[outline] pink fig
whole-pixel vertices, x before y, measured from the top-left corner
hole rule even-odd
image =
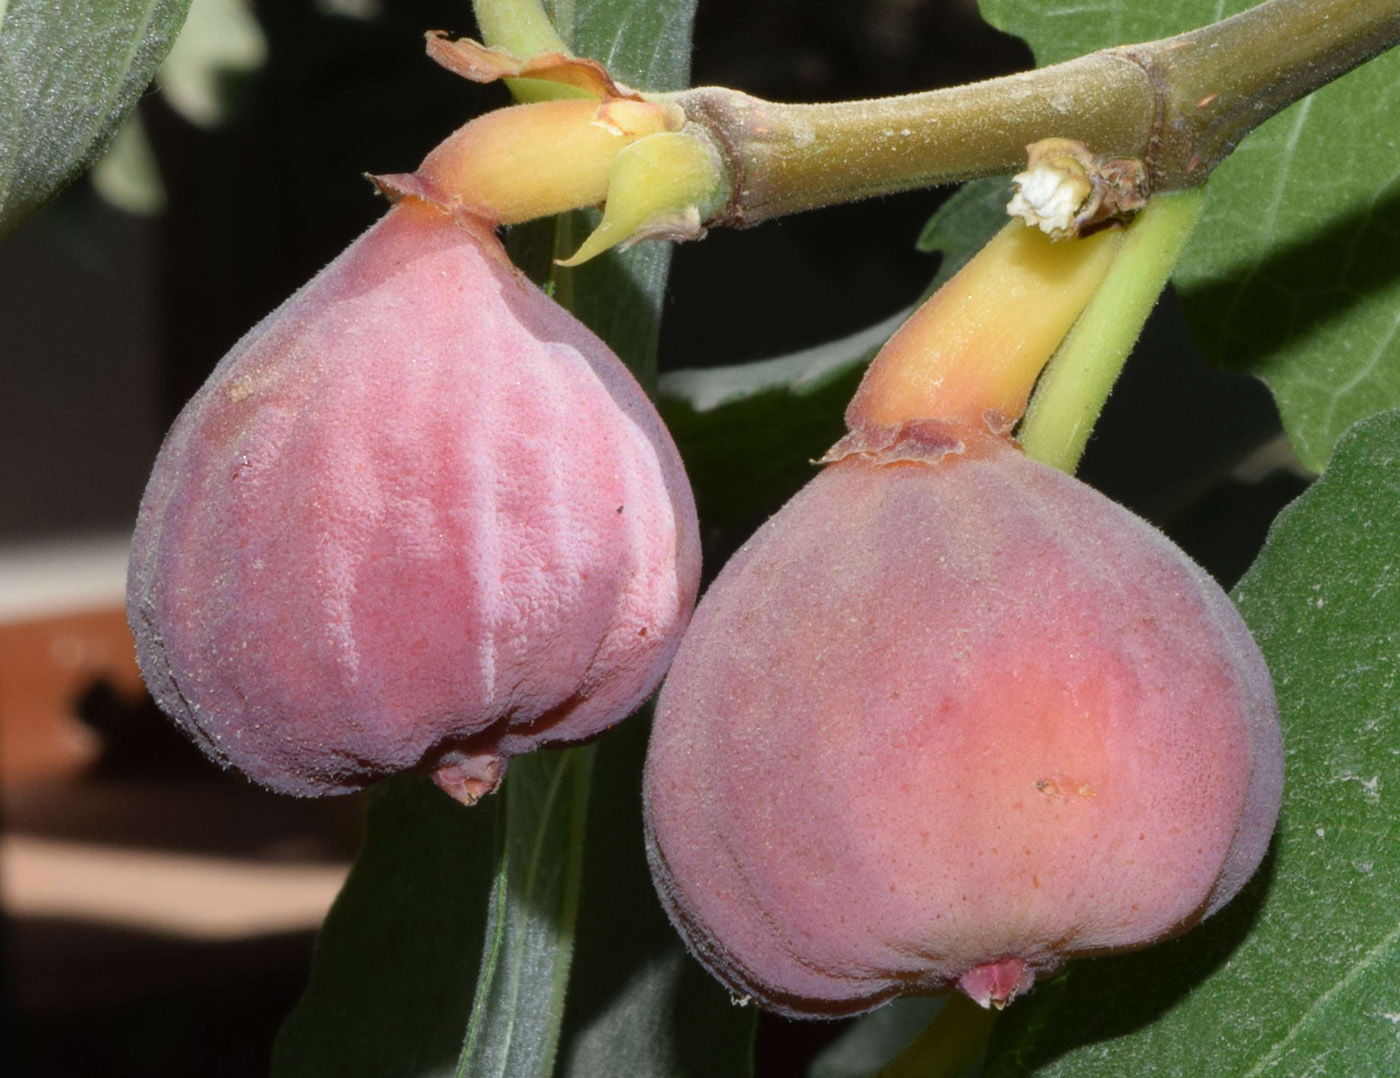
[[[653,692],[688,620],[697,588],[700,544],[692,498],[676,448],[641,388],[603,343],[514,269],[486,225],[407,198],[234,347],[176,421],[160,453],[140,511],[129,573],[129,615],[143,672],[157,701],[213,757],[275,790],[304,796],[348,792],[389,773],[419,769],[468,802],[494,787],[510,755],[590,738],[627,715]]]
[[[1183,932],[1227,903],[1261,863],[1280,807],[1282,750],[1270,676],[1241,618],[1218,586],[1160,533],[1083,483],[1025,458],[1008,439],[986,435],[942,442],[939,425],[910,424],[886,447],[851,452],[827,467],[739,550],[704,597],[660,696],[644,779],[650,859],[661,899],[698,958],[733,991],[790,1016],[836,1016],[868,1009],[895,995],[960,988],[980,1003],[1001,1005],[1074,956],[1133,949]]]

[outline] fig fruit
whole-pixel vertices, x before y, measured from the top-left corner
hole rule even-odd
[[[791,1016],[835,1016],[866,1010],[895,995],[960,988],[983,1005],[1004,1003],[1072,957],[1136,948],[1180,933],[1223,906],[1250,877],[1266,852],[1282,793],[1282,749],[1270,676],[1245,626],[1220,588],[1158,531],[1076,479],[1026,459],[1007,437],[950,438],[937,423],[907,423],[879,446],[845,450],[756,534],[725,567],[700,604],[661,693],[644,777],[649,856],[662,903],[696,955],[731,990]]]
[[[392,771],[423,770],[467,802],[494,787],[510,755],[591,737],[631,712],[658,683],[687,621],[698,585],[699,537],[692,498],[676,448],[641,388],[602,342],[513,268],[487,225],[408,197],[234,347],[183,411],[163,445],[141,507],[129,572],[129,614],[142,670],[158,703],[213,757],[275,790],[304,796],[348,792]]]

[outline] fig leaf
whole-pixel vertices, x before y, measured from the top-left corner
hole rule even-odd
[[[101,155],[155,73],[184,21],[190,0],[6,0],[0,3],[0,236],[72,180]]]

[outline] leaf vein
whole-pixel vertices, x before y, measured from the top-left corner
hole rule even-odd
[[[1352,966],[1348,973],[1314,1001],[1299,1017],[1282,1040],[1278,1041],[1268,1053],[1246,1072],[1243,1078],[1254,1078],[1278,1062],[1287,1047],[1303,1030],[1318,1011],[1325,1007],[1339,994],[1347,988],[1390,948],[1400,941],[1400,922],[1393,929],[1364,954],[1360,960]]]
[[[1367,362],[1350,378],[1333,392],[1325,413],[1323,427],[1330,430],[1337,409],[1343,397],[1369,379],[1387,353],[1400,328],[1400,312],[1397,313],[1390,326]]]

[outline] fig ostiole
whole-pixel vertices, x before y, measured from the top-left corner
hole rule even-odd
[[[692,497],[678,453],[643,390],[602,342],[513,268],[486,223],[406,197],[320,274],[238,343],[181,413],[160,451],[140,512],[129,569],[129,613],[142,669],[156,700],[213,757],[275,790],[298,795],[340,794],[404,769],[430,772],[446,790],[468,803],[495,786],[510,755],[590,738],[627,715],[656,688],[687,621],[698,585],[699,539]]]
[[[1230,900],[1265,854],[1280,801],[1282,754],[1270,676],[1243,623],[1220,588],[1156,530],[1074,478],[1028,460],[1007,440],[990,439],[965,452],[889,464],[858,453],[830,465],[744,545],[706,592],[660,696],[644,779],[650,859],[662,902],[698,957],[734,991],[791,1016],[836,1016],[865,1010],[897,994],[959,988],[982,1004],[1003,1004],[1075,955],[1131,949],[1180,933]]]

